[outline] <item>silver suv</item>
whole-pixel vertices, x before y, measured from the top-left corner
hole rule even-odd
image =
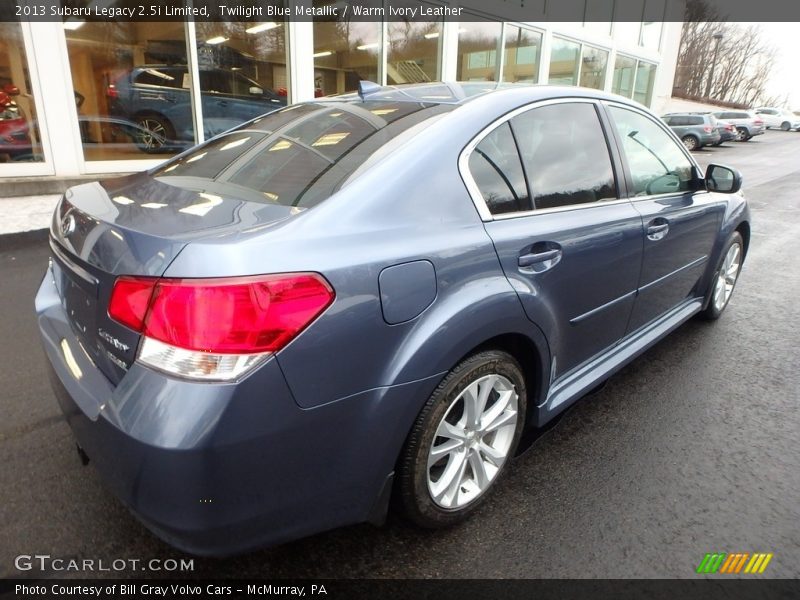
[[[737,133],[736,141],[748,141],[753,137],[757,135],[762,135],[765,131],[765,125],[763,119],[752,111],[740,110],[727,110],[713,113],[716,118],[725,120],[733,124],[736,129]]]

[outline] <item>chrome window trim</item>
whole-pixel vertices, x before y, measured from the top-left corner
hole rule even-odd
[[[531,110],[545,106],[560,104],[586,103],[596,106],[603,101],[598,98],[576,97],[564,97],[537,101],[524,105],[513,110],[500,117],[481,130],[465,147],[460,153],[458,161],[458,169],[473,202],[482,220],[486,222],[543,214],[548,214],[631,202],[629,198],[618,198],[590,203],[574,204],[551,208],[505,213],[493,215],[487,205],[469,169],[469,160],[475,148],[494,130],[515,117]],[[619,174],[615,173],[615,183],[619,194]],[[613,159],[609,151],[609,158],[613,167]],[[602,123],[598,116],[598,123],[602,128]]]

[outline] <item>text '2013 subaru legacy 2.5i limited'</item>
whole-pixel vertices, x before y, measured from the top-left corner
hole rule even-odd
[[[508,465],[524,427],[539,427],[696,313],[717,319],[731,297],[750,239],[749,215],[737,171],[712,164],[704,175],[676,136],[640,104],[592,90],[539,85],[486,90],[486,84],[429,84],[389,89],[363,83],[361,93],[290,106],[242,125],[143,174],[73,187],[59,202],[51,229],[52,260],[36,299],[36,311],[57,397],[81,447],[114,492],[148,528],[177,547],[199,554],[225,555],[357,522],[381,522],[393,493],[410,519],[428,528],[456,523],[479,507]]]

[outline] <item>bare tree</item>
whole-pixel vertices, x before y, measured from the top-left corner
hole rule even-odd
[[[779,99],[769,96],[766,90],[766,84],[770,77],[776,50],[762,39],[761,32],[757,26],[746,27],[736,24],[724,22],[721,15],[702,0],[688,0],[679,53],[673,92],[675,96],[712,100],[749,107],[758,104],[774,103]]]

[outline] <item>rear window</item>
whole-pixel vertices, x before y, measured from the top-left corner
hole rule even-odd
[[[331,195],[372,156],[400,135],[412,128],[453,109],[455,105],[408,102],[384,102],[325,102],[296,105],[260,117],[179,156],[152,171],[152,175],[165,182],[184,187],[195,187],[221,194],[239,196],[245,199],[308,209]]]

